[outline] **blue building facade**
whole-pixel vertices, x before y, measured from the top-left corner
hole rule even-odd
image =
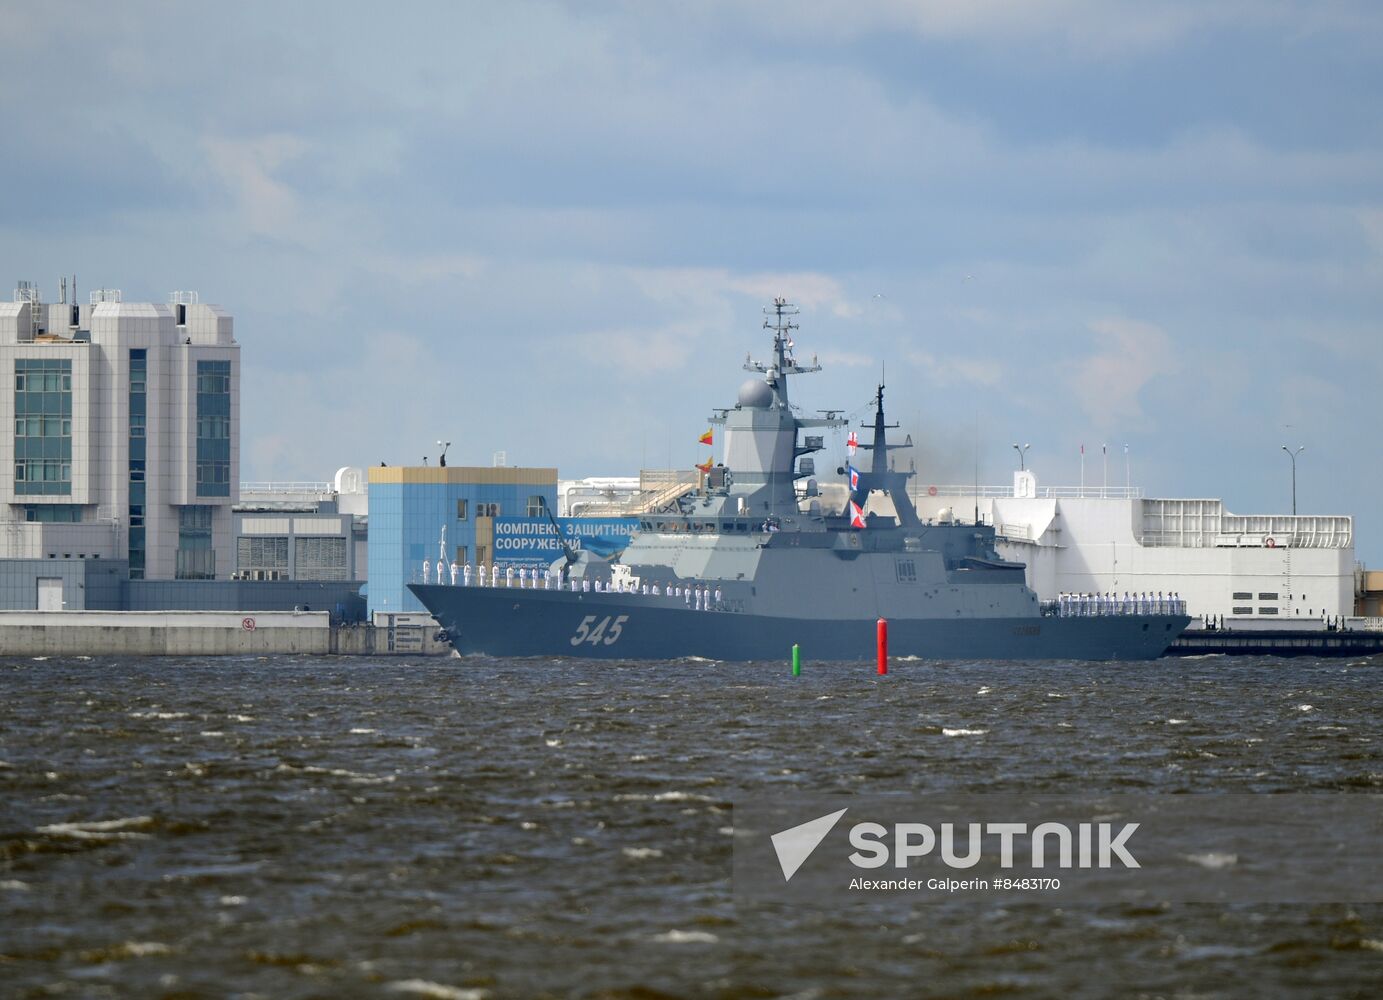
[[[444,565],[491,565],[503,555],[495,550],[495,521],[499,518],[543,516],[543,506],[556,511],[557,475],[556,468],[486,467],[378,467],[368,469],[369,517],[368,550],[368,604],[370,612],[423,612],[422,606],[407,589],[406,584],[422,581],[425,562],[432,581],[436,581],[438,557],[444,557]]]

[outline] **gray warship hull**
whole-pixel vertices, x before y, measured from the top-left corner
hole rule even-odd
[[[458,653],[507,657],[568,657],[648,661],[694,657],[725,661],[786,661],[796,643],[807,661],[871,660],[875,654],[876,618],[829,620],[694,609],[665,596],[414,584],[409,588],[439,622]],[[889,653],[892,658],[1019,660],[1146,660],[1160,657],[1191,620],[1184,615],[1121,615],[1102,617],[1032,616],[946,619],[894,618],[888,620]]]

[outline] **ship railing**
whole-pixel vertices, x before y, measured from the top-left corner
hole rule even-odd
[[[909,494],[915,501],[938,497],[959,497],[985,499],[1013,499],[1016,495],[1013,486],[965,485],[930,485],[914,484],[909,487]],[[1142,487],[1094,486],[1060,486],[1046,487],[1038,486],[1035,492],[1035,499],[1143,499]]]
[[[570,580],[564,585],[558,576],[548,569],[506,567],[498,571],[496,567],[481,566],[473,572],[471,566],[464,566],[454,575],[447,568],[436,579],[436,584],[469,587],[558,591],[566,590],[595,595],[605,594],[658,597],[685,604],[689,609],[709,611],[734,610],[730,602],[726,602],[719,588],[707,586],[679,586],[667,588],[630,581],[623,584],[597,580]],[[411,582],[429,584],[433,582],[430,568],[427,578],[415,575]]]
[[[1186,615],[1187,601],[1174,596],[1143,595],[1069,594],[1054,600],[1044,600],[1040,602],[1040,612],[1045,617],[1100,617],[1166,615]]]
[[[1141,532],[1136,536],[1143,547],[1344,549],[1352,546],[1352,525],[1348,517],[1263,518],[1274,523],[1255,526],[1253,530],[1230,530],[1217,526],[1199,529],[1176,528],[1160,530],[1150,529]]]

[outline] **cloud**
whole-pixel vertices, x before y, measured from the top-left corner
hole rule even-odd
[[[822,365],[850,367],[848,368],[871,367],[876,365],[876,360],[871,356],[856,352],[823,349],[817,354]]]
[[[811,311],[824,310],[837,317],[852,318],[860,314],[860,307],[850,302],[844,294],[838,280],[828,275],[817,273],[758,273],[735,277],[728,277],[726,283],[728,288],[759,301],[771,302],[778,297],[786,297],[792,304]]]
[[[1069,389],[1098,429],[1104,430],[1145,421],[1138,396],[1149,383],[1160,376],[1175,373],[1180,367],[1176,350],[1167,334],[1156,325],[1122,318],[1109,318],[1091,322],[1087,327],[1095,336],[1097,352],[1077,364],[1075,372],[1066,381]]]
[[[282,167],[303,155],[307,148],[306,141],[294,135],[281,134],[242,139],[207,137],[202,140],[207,166],[219,177],[235,198],[237,208],[249,230],[255,234],[295,241],[301,239],[303,222],[296,193],[285,183],[274,176]]]
[[[13,195],[0,225],[0,275],[39,278],[64,273],[161,302],[169,287],[195,288],[233,313],[244,352],[245,477],[321,478],[339,464],[419,459],[437,437],[456,439],[456,461],[487,461],[493,449],[577,474],[627,473],[651,449],[659,462],[690,463],[707,409],[732,400],[745,350],[763,354],[762,308],[783,295],[802,309],[799,354],[820,353],[827,370],[802,382],[801,405],[866,405],[878,359],[888,360],[890,409],[909,425],[965,440],[964,455],[928,459],[960,476],[1006,481],[1009,441],[1089,441],[1096,422],[1172,495],[1243,490],[1241,509],[1260,509],[1260,462],[1243,448],[1244,418],[1268,400],[1333,398],[1307,443],[1328,505],[1344,510],[1383,490],[1383,470],[1347,453],[1371,414],[1383,358],[1383,138],[1378,51],[1383,6],[1366,2],[1019,0],[768,0],[667,5],[536,2],[408,7],[391,33],[362,5],[183,5],[137,0],[106,7],[58,1],[15,7],[15,30],[0,38],[0,113],[11,127],[0,182]],[[1360,538],[1383,538],[1383,516],[1363,512]],[[53,74],[54,51],[87,53]]]
[[[856,0],[846,7],[832,0],[768,0],[751,5],[722,0],[721,9],[732,8],[769,36],[824,41],[852,40],[873,35],[906,34],[920,40],[1008,48],[1021,45],[1026,59],[1062,58],[1097,61],[1160,50],[1200,35],[1233,26],[1314,32],[1378,30],[1379,13],[1365,4],[1323,4],[1302,0],[1225,0],[1211,5],[1194,0],[1164,0],[1151,4],[1137,0]]]
[[[677,372],[686,368],[702,330],[694,324],[673,324],[657,328],[630,327],[595,331],[579,334],[572,338],[579,349],[600,360],[603,365],[611,365],[626,377],[638,378],[655,373]]]
[[[942,358],[923,350],[912,350],[905,355],[910,363],[922,370],[924,377],[934,384],[953,387],[959,384],[967,384],[989,388],[997,387],[1004,379],[1003,366],[994,358]]]

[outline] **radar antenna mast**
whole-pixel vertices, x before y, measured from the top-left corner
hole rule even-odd
[[[791,317],[798,315],[799,309],[782,297],[775,297],[773,306],[764,308],[765,317],[763,328],[774,332],[772,361],[767,364],[747,358],[744,366],[746,370],[764,373],[768,384],[774,388],[782,404],[786,406],[788,402],[786,376],[816,372],[822,370],[814,357],[811,365],[799,365],[794,359],[792,354],[795,344],[792,337],[792,331],[799,329],[799,325],[791,321]]]
[[[859,473],[860,484],[858,492],[866,496],[874,490],[887,494],[892,499],[899,522],[905,530],[918,531],[922,526],[906,489],[907,480],[916,474],[914,469],[902,473],[894,470],[888,458],[889,451],[914,447],[910,436],[902,444],[888,444],[886,433],[888,429],[898,428],[898,424],[888,424],[885,419],[883,400],[885,385],[880,381],[874,401],[876,408],[873,423],[861,426],[873,428],[873,441],[867,444],[861,443],[858,447],[872,452],[871,468],[868,472]]]

